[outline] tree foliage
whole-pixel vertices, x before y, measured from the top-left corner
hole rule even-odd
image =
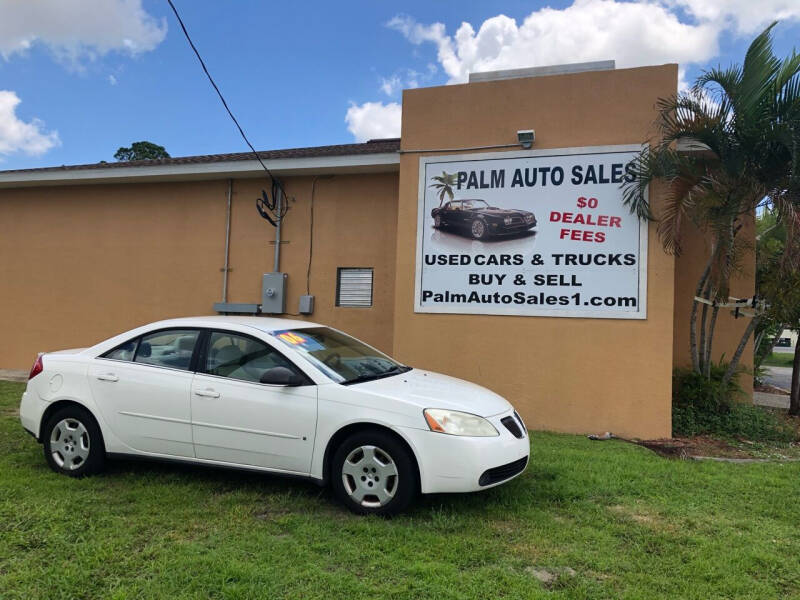
[[[170,158],[169,154],[164,147],[148,141],[133,142],[130,147],[120,147],[114,155],[114,158],[118,161],[131,161],[148,160],[166,158]]]
[[[634,161],[635,179],[624,186],[624,203],[641,218],[658,220],[658,234],[666,251],[680,255],[687,221],[699,228],[710,241],[711,253],[696,286],[696,296],[690,318],[690,349],[694,371],[710,375],[713,336],[720,304],[729,300],[731,278],[739,271],[744,254],[753,251],[752,243],[741,232],[758,207],[767,206],[783,225],[790,240],[778,266],[783,273],[797,271],[797,234],[800,199],[800,59],[796,52],[782,60],[773,55],[771,34],[774,23],[752,41],[742,65],[712,69],[702,74],[689,91],[659,101],[658,139]],[[723,384],[734,375],[747,341],[760,322],[758,314],[744,328],[741,341],[730,361]],[[657,180],[667,184],[664,198],[655,215],[646,195],[650,184]]]

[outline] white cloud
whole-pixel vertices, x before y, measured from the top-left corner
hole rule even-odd
[[[453,34],[448,34],[443,23],[421,24],[410,16],[398,15],[387,23],[388,27],[398,31],[413,45],[433,44],[436,49],[438,62],[451,84],[466,82],[470,72],[475,72],[613,59],[619,68],[676,62],[680,64],[678,85],[681,92],[688,89],[686,74],[688,65],[701,65],[719,55],[719,39],[724,31],[750,37],[772,21],[800,19],[800,0],[575,0],[563,10],[546,7],[533,11],[519,23],[514,19],[500,14],[485,20],[476,29],[469,23],[463,21]],[[384,104],[368,102],[348,109],[348,128],[355,134],[350,113],[357,109],[359,116],[374,112],[376,121],[397,123],[395,131],[399,132],[399,107],[396,116]],[[404,87],[413,87],[428,80],[407,68],[382,81],[381,90],[391,96]],[[438,71],[432,63],[424,75],[429,79]]]
[[[424,71],[421,72],[414,69],[400,69],[387,78],[381,78],[380,90],[386,95],[391,97],[395,96],[404,89],[411,89],[416,88],[423,84],[430,82],[434,75],[438,72],[438,68],[433,64],[429,62]]]
[[[400,104],[393,102],[385,104],[381,102],[367,102],[360,105],[353,104],[349,107],[345,117],[348,129],[359,143],[370,139],[400,137],[401,109]]]
[[[113,86],[117,85],[118,81],[116,77],[112,74],[109,74],[107,78],[108,83]]]
[[[720,28],[734,28],[738,34],[747,35],[758,33],[765,27],[774,20],[784,21],[800,19],[800,2],[794,0],[664,0],[666,5],[680,7],[700,21],[713,22]]]
[[[443,23],[421,24],[406,16],[395,17],[386,25],[399,31],[413,44],[432,43],[437,47],[439,61],[452,83],[467,81],[470,72],[485,71],[607,59],[615,59],[618,67],[625,67],[672,62],[688,63],[706,61],[718,53],[718,26],[704,22],[685,24],[664,6],[653,3],[617,2],[613,0],[576,0],[572,5],[562,10],[547,7],[533,12],[520,24],[505,15],[498,15],[483,22],[477,31],[468,23],[462,23],[453,36],[447,35]]]
[[[22,102],[14,91],[0,91],[0,155],[5,155],[20,152],[30,155],[40,155],[60,144],[58,133],[54,131],[48,132],[44,131],[44,123],[38,119],[33,119],[29,122],[25,122],[16,116],[16,107]]]
[[[401,89],[402,83],[399,76],[395,74],[388,78],[382,78],[380,88],[382,92],[389,96],[393,96],[398,91]]]
[[[154,49],[165,38],[167,27],[165,19],[157,20],[144,10],[140,0],[0,0],[0,55],[7,59],[16,54],[25,52],[35,45],[40,44],[47,46],[58,59],[78,69],[84,59],[92,60],[111,51],[118,51],[133,55]]]

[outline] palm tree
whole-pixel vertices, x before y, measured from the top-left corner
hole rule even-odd
[[[444,171],[443,170],[442,175],[430,177],[435,183],[429,186],[437,189],[440,202],[439,206],[441,207],[444,201],[445,196],[448,196],[450,200],[454,200],[453,186],[456,186],[456,174],[449,174]]]
[[[770,34],[774,23],[751,42],[742,65],[713,69],[701,74],[690,91],[659,101],[658,141],[634,160],[636,178],[624,186],[624,203],[641,218],[655,219],[646,196],[651,182],[659,179],[668,185],[668,192],[657,216],[659,234],[666,251],[680,255],[684,223],[689,220],[708,236],[711,243],[711,254],[697,283],[695,299],[690,317],[690,351],[694,370],[710,375],[713,335],[720,302],[728,301],[731,276],[737,271],[743,253],[752,251],[752,245],[739,232],[759,206],[768,206],[787,227],[787,231],[795,240],[798,224],[796,211],[800,206],[800,58],[795,51],[783,61],[774,56]],[[744,349],[760,318],[757,311],[743,333],[724,376],[726,385],[736,372]],[[785,268],[797,268],[797,260],[787,258]],[[698,311],[700,320],[698,342]]]

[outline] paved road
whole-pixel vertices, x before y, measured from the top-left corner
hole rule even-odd
[[[786,390],[789,390],[791,386],[792,367],[778,367],[770,366],[765,368],[764,382],[779,387]]]

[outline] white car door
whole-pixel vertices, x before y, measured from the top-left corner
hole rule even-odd
[[[191,404],[193,438],[197,458],[306,474],[310,472],[317,418],[317,387],[277,350],[265,341],[244,334],[224,331],[211,331],[208,335],[192,385]],[[260,383],[261,375],[268,369],[277,366],[287,367],[303,377],[307,384],[295,386],[274,386]]]
[[[104,417],[120,440],[131,448],[143,452],[182,457],[194,457],[194,449],[192,439],[190,393],[193,374],[190,369],[192,357],[200,332],[195,329],[171,329],[150,333],[125,343],[93,361],[87,372],[92,393]]]

